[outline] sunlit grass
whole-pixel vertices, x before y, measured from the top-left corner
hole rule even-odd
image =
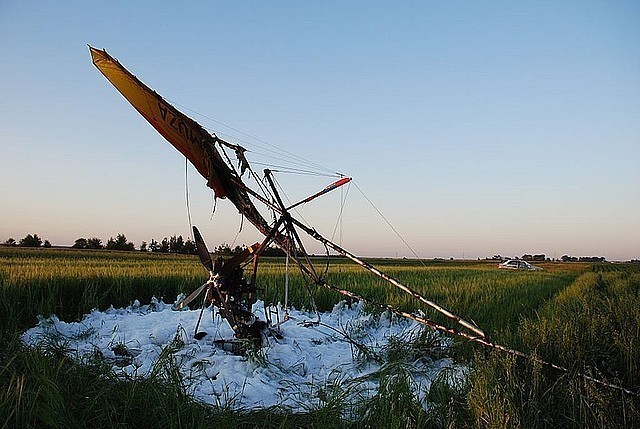
[[[469,395],[469,406],[479,426],[498,427],[552,427],[563,421],[562,427],[638,427],[640,423],[640,397],[584,380],[581,373],[636,392],[640,391],[640,276],[635,265],[616,265],[614,270],[594,270],[600,273],[587,272],[542,307],[535,317],[524,320],[516,329],[519,346],[545,360],[568,368],[570,372],[566,374],[529,361],[518,360],[496,353],[486,357],[479,356]]]
[[[28,323],[33,325],[36,315],[56,314],[63,319],[76,319],[94,308],[104,309],[111,305],[119,307],[128,305],[135,299],[148,303],[153,295],[171,303],[179,293],[188,293],[207,280],[207,274],[195,256],[124,252],[0,248],[0,281],[30,303]],[[520,319],[531,316],[541,304],[566,287],[590,265],[543,263],[544,271],[518,272],[497,269],[495,263],[484,261],[470,262],[391,260],[373,261],[384,271],[420,293],[466,319],[472,320],[488,332],[495,333],[518,323]],[[431,319],[444,322],[448,320],[393,286],[346,259],[333,258],[325,277],[328,283],[349,290],[374,301],[388,304],[409,311],[423,310]],[[312,284],[292,265],[290,269],[289,303],[299,308],[313,308],[305,284],[313,291],[315,303],[320,311],[329,311],[343,296]],[[283,258],[265,258],[259,265],[257,284],[268,304],[284,301],[285,267]],[[317,271],[323,273],[326,261],[318,257],[314,261]],[[251,275],[249,264],[246,274]]]
[[[90,252],[1,248],[0,275],[5,286],[25,287],[34,295],[30,301],[36,303],[36,310],[44,315],[55,313],[64,318],[78,317],[95,307],[104,309],[108,305],[125,306],[135,299],[147,302],[155,295],[171,303],[180,292],[188,293],[207,280],[207,274],[194,255],[167,255],[136,252]],[[530,316],[545,301],[568,285],[589,266],[582,264],[544,264],[545,271],[519,272],[497,269],[495,264],[483,261],[452,264],[448,262],[432,262],[377,260],[381,269],[430,299],[448,308],[464,318],[471,319],[491,333],[518,322],[520,318]],[[375,301],[392,305],[408,311],[423,310],[431,317],[442,322],[447,321],[398,289],[364,270],[348,260],[333,259],[326,277],[328,283],[350,290]],[[283,302],[285,277],[284,260],[270,258],[260,262],[257,285],[265,292],[266,302]],[[290,269],[290,304],[299,307],[312,308],[305,286],[308,282],[293,265]],[[320,312],[329,310],[344,297],[335,292],[309,285],[314,291],[315,301]],[[326,261],[319,258],[315,260],[317,271],[323,272]]]
[[[147,381],[115,380],[106,367],[83,368],[71,363],[59,349],[44,355],[20,345],[19,333],[36,323],[38,315],[57,314],[62,320],[77,320],[94,308],[123,307],[138,299],[145,304],[153,295],[171,303],[179,293],[191,292],[208,278],[195,255],[162,255],[138,252],[76,251],[0,247],[0,382],[0,417],[14,427],[64,426],[119,427],[141,426],[152,420],[159,427],[357,427],[374,427],[376,422],[395,428],[409,422],[416,427],[640,427],[640,404],[637,398],[585,381],[576,374],[580,371],[636,391],[640,390],[640,264],[540,263],[544,271],[527,272],[496,269],[496,263],[484,261],[446,261],[376,260],[372,263],[433,301],[478,324],[497,341],[569,368],[571,374],[562,374],[528,361],[478,349],[459,348],[460,357],[470,358],[471,377],[457,385],[436,381],[426,397],[431,403],[426,412],[399,381],[389,384],[355,423],[340,420],[340,403],[333,401],[324,409],[296,415],[281,414],[276,410],[253,412],[216,410],[196,404],[182,393],[179,381],[152,379]],[[363,296],[410,311],[423,311],[430,318],[447,323],[451,322],[346,259],[333,258],[325,280]],[[281,302],[284,298],[284,259],[265,259],[260,264],[257,287],[264,289],[267,302]],[[310,309],[310,301],[303,284],[308,283],[293,266],[290,271],[290,304]],[[328,310],[344,297],[331,291],[311,285],[319,310]],[[318,272],[323,272],[325,260],[315,259]]]

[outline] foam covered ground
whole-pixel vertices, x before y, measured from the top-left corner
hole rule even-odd
[[[233,338],[233,332],[226,322],[210,308],[205,309],[200,330],[209,333],[199,341],[192,337],[200,310],[172,311],[170,305],[154,299],[151,304],[142,306],[137,302],[126,308],[93,311],[78,322],[62,322],[55,316],[44,319],[23,334],[23,342],[34,347],[63,346],[72,357],[81,362],[99,359],[109,363],[115,373],[125,377],[169,376],[170,368],[178,368],[180,381],[188,393],[198,400],[218,406],[247,409],[277,406],[290,411],[305,411],[320,407],[333,395],[337,395],[347,402],[369,398],[378,392],[382,371],[389,362],[390,350],[404,350],[406,357],[400,362],[417,400],[424,398],[432,379],[444,369],[460,372],[445,355],[447,340],[410,320],[399,319],[386,313],[376,316],[366,313],[360,303],[348,307],[344,302],[335,306],[332,312],[321,313],[321,325],[305,326],[304,321],[316,321],[316,315],[293,309],[289,312],[291,319],[279,326],[279,335],[266,334],[264,347],[245,356],[239,356],[223,349],[215,340]],[[253,311],[264,321],[264,307],[259,301]]]

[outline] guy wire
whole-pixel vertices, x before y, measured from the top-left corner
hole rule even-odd
[[[266,145],[278,151],[288,157],[298,160],[297,162],[307,164],[305,165],[310,166],[330,172],[331,170],[322,165],[304,158],[289,151],[283,149],[273,144],[244,132],[240,130],[190,108],[167,98],[166,100],[173,104],[211,121],[227,128],[264,145]]]
[[[191,214],[190,209],[189,186],[188,177],[188,159],[189,158],[185,157],[185,193],[186,203],[188,218],[189,227],[190,235],[193,230]]]
[[[244,215],[242,214],[240,214],[241,218],[239,229],[236,234],[231,245],[232,249],[232,251],[236,244],[236,242],[239,236],[243,229],[244,219]]]
[[[341,201],[339,214],[335,224],[331,239],[333,241],[337,231],[339,232],[339,243],[342,247],[343,231],[343,216],[344,208],[349,191],[350,190],[351,182],[347,186],[346,192],[342,187],[341,189]]]
[[[419,257],[415,251],[403,237],[399,232],[375,205],[364,193],[360,187],[353,180],[352,182],[359,191],[368,202],[387,224],[397,236],[413,254],[417,260],[419,260],[422,265],[426,268],[427,266],[423,260]]]

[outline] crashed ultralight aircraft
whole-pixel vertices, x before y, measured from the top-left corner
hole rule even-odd
[[[243,352],[248,342],[260,347],[264,332],[273,326],[272,320],[261,321],[251,312],[252,304],[256,302],[256,276],[260,255],[269,245],[274,244],[285,252],[288,258],[294,262],[311,285],[327,288],[345,296],[383,308],[399,316],[409,318],[437,330],[459,336],[482,345],[537,362],[563,372],[568,372],[565,368],[493,342],[476,324],[463,319],[373,266],[320,234],[291,215],[291,210],[350,182],[351,178],[342,176],[318,192],[294,204],[285,205],[275,184],[272,170],[265,169],[262,176],[252,168],[245,154],[246,149],[210,133],[199,124],[178,110],[127,70],[105,51],[89,46],[93,63],[100,71],[146,120],[171,144],[189,160],[214,192],[216,198],[228,199],[237,209],[266,238],[260,243],[256,243],[226,261],[218,258],[213,262],[198,228],[193,227],[199,258],[209,274],[209,280],[174,307],[181,309],[203,294],[202,311],[207,305],[214,304],[233,329],[236,339],[223,342],[233,344],[232,350]],[[431,309],[442,314],[454,322],[454,326],[446,326],[421,315],[413,314],[357,294],[349,290],[327,283],[307,253],[299,232],[303,233],[405,292]],[[251,188],[241,179],[245,172],[267,186],[262,186],[257,190]],[[249,258],[253,258],[253,273],[248,279],[244,276],[242,266]],[[582,374],[587,380],[635,394],[627,389]],[[255,205],[261,204],[272,213],[274,221],[269,223]],[[197,331],[201,319],[196,322],[195,337],[200,338],[206,334]],[[238,167],[234,166],[228,152],[235,155]],[[307,284],[307,291],[311,295],[311,288]]]

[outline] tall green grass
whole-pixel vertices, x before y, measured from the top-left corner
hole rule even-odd
[[[536,317],[526,319],[518,327],[519,346],[536,354],[540,358],[563,366],[571,370],[567,375],[531,362],[517,360],[494,353],[488,357],[478,357],[468,403],[478,426],[497,427],[516,427],[629,428],[640,427],[640,398],[586,380],[579,375],[584,374],[640,393],[640,275],[633,266],[617,266],[615,270],[604,273],[586,273],[541,308]]]
[[[73,251],[0,248],[0,280],[8,293],[16,295],[9,301],[29,302],[28,306],[19,306],[17,310],[23,327],[33,325],[38,314],[46,316],[56,313],[63,320],[74,320],[94,308],[104,309],[111,305],[118,307],[129,305],[135,298],[148,303],[153,295],[171,303],[179,293],[188,293],[207,280],[207,274],[196,257],[189,255],[172,255],[135,252]],[[491,333],[517,323],[521,317],[530,315],[545,301],[572,282],[580,272],[576,268],[586,269],[586,265],[571,265],[560,270],[555,268],[542,272],[517,272],[497,270],[494,265],[485,262],[469,263],[432,262],[423,265],[414,261],[403,260],[397,261],[381,260],[376,262],[386,272],[433,300],[466,318],[471,318]],[[379,302],[387,303],[412,312],[420,306],[408,295],[345,259],[333,258],[326,278],[328,282]],[[328,311],[344,297],[334,292],[311,285],[294,266],[290,268],[290,303],[299,308],[312,308],[305,284],[312,288],[319,311]],[[285,272],[283,260],[268,258],[260,263],[257,284],[264,292],[266,303],[278,303],[284,299]],[[428,316],[440,321],[447,321],[425,307]],[[316,258],[318,271],[322,271],[325,261]]]
[[[562,374],[531,362],[476,348],[454,348],[454,356],[469,358],[470,378],[454,383],[445,377],[434,382],[426,398],[431,402],[426,411],[408,390],[401,363],[391,362],[379,395],[358,407],[354,421],[344,421],[339,387],[321,409],[299,414],[284,414],[272,409],[256,412],[224,410],[198,404],[186,396],[170,360],[162,374],[145,380],[117,380],[99,360],[91,367],[80,367],[69,360],[61,349],[38,351],[25,348],[19,341],[19,334],[36,323],[38,315],[57,314],[62,320],[76,320],[92,309],[127,306],[135,299],[148,303],[153,295],[171,303],[179,293],[192,291],[208,278],[196,257],[132,252],[76,251],[0,248],[0,427],[250,427],[514,427],[640,427],[638,398],[583,381],[576,373],[585,373],[617,383],[636,391],[640,390],[640,295],[640,272],[635,265],[543,263],[544,272],[501,271],[488,262],[430,262],[423,264],[408,260],[378,260],[373,263],[426,296],[485,329],[494,339],[569,368],[571,374]],[[449,322],[345,259],[333,259],[327,277],[328,282],[370,298],[411,311],[419,309],[438,321]],[[270,258],[261,263],[257,285],[264,289],[267,302],[283,301],[284,261]],[[292,268],[290,302],[297,307],[311,308],[302,277]],[[330,310],[343,297],[329,290],[313,288],[319,310]]]

